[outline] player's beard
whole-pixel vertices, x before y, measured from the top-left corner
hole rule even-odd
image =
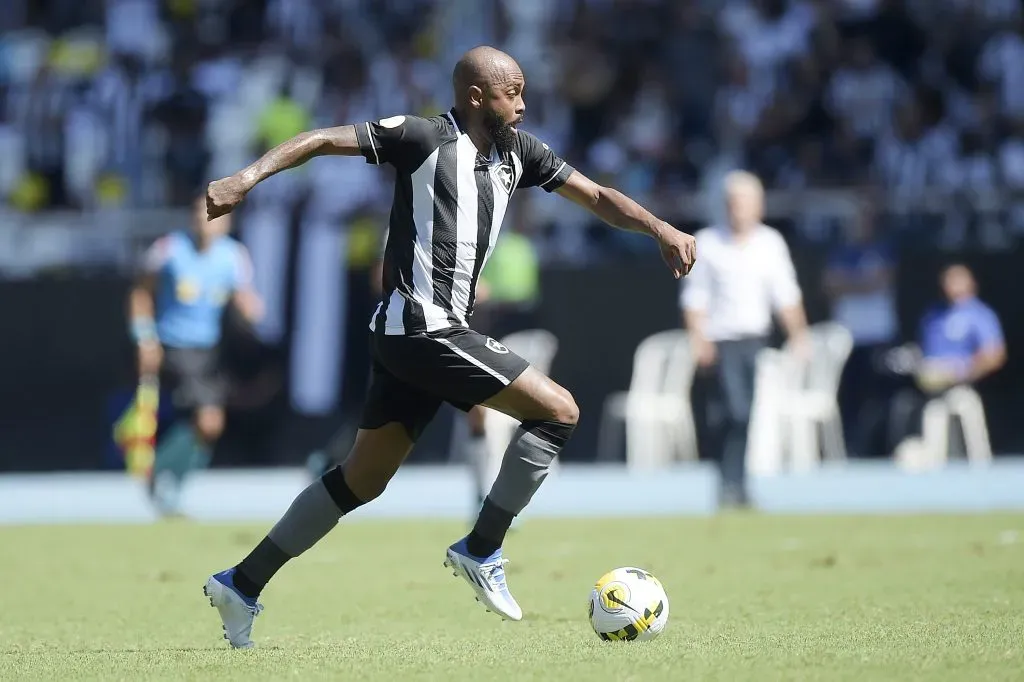
[[[516,137],[516,133],[511,124],[504,121],[500,114],[494,111],[487,111],[485,114],[484,122],[489,135],[495,146],[499,152],[504,153],[510,152],[514,149]]]

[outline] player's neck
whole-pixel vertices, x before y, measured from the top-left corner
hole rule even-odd
[[[456,122],[460,127],[470,138],[479,153],[488,158],[490,157],[493,143],[489,135],[482,124],[474,124],[468,115],[457,107],[455,107]]]
[[[194,232],[190,235],[197,251],[204,252],[208,250],[212,245],[216,238],[211,236],[205,236],[197,234]]]
[[[740,225],[732,224],[729,225],[729,232],[733,240],[738,243],[744,243],[750,239],[756,228],[757,223]]]
[[[470,129],[467,132],[474,145],[480,154],[489,159],[493,145],[488,134],[482,131]]]

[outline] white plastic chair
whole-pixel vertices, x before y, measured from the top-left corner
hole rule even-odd
[[[558,340],[551,332],[541,329],[533,329],[513,333],[501,339],[501,343],[512,351],[526,360],[536,369],[546,374],[550,373],[550,368],[558,349]],[[487,483],[484,489],[488,489],[498,474],[504,454],[514,434],[519,422],[503,413],[488,408],[485,417],[485,432],[488,458],[484,476]]]
[[[747,455],[750,472],[762,475],[771,475],[783,470],[786,458],[784,454],[788,447],[790,468],[805,471],[817,466],[821,459],[840,460],[847,458],[837,396],[843,369],[852,349],[853,341],[849,331],[837,323],[827,322],[814,325],[809,330],[810,354],[806,361],[796,357],[788,343],[783,351],[766,349],[758,356],[755,383],[755,393]]]
[[[633,370],[629,391],[612,394],[606,399],[600,429],[598,452],[598,460],[614,459],[621,432],[625,428],[627,465],[631,468],[648,469],[661,467],[676,459],[697,459],[696,433],[690,397],[695,365],[687,333],[681,330],[670,330],[657,333],[643,340],[634,354]]]
[[[922,434],[920,438],[910,438],[900,444],[895,454],[898,463],[905,467],[919,470],[942,467],[949,460],[949,428],[953,418],[958,418],[963,436],[968,462],[974,465],[985,465],[992,461],[992,451],[982,401],[977,392],[969,386],[956,386],[941,396],[931,399],[925,406],[922,418]]]

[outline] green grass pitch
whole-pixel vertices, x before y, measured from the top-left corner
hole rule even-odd
[[[473,601],[471,589],[441,567],[445,547],[464,530],[458,523],[358,521],[342,525],[319,546],[285,568],[262,596],[268,609],[256,620],[256,650],[230,651],[201,589],[207,574],[237,561],[262,535],[266,527],[201,525],[184,522],[118,527],[0,527],[0,680],[336,680],[459,681],[796,680],[1024,680],[1024,516],[1006,515],[911,517],[802,517],[728,515],[704,519],[528,521],[507,540],[509,583],[527,615],[522,623],[503,623]],[[608,569],[623,565],[643,566],[662,578],[671,600],[671,618],[665,634],[653,643],[602,643],[589,629],[585,603],[593,582]]]

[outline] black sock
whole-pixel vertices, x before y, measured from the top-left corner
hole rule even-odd
[[[265,537],[243,561],[237,565],[233,581],[234,585],[244,596],[255,599],[273,576],[291,557],[278,547],[269,537]]]
[[[467,549],[471,555],[480,558],[489,556],[502,546],[507,532],[511,525],[515,515],[497,506],[488,497],[484,501],[479,515],[475,525],[467,538]]]

